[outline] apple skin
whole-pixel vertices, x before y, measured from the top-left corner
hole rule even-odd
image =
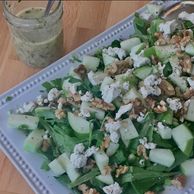
[[[193,138],[189,140],[188,140],[187,144],[184,150],[180,150],[183,151],[184,154],[188,156],[190,156],[192,151],[193,143],[194,143]],[[179,146],[179,148],[180,148],[180,147]]]
[[[193,136],[190,130],[183,124],[182,124],[178,126],[172,130],[172,135],[175,142],[179,148],[185,155],[190,156],[192,151],[193,143],[194,143],[193,140]]]
[[[191,159],[187,160],[181,164],[181,171],[182,171],[184,175],[189,176],[193,176],[194,174],[194,159]]]
[[[149,158],[150,160],[151,161],[158,164],[168,167],[171,167],[175,161],[175,158],[173,152],[171,150],[167,149],[155,148],[157,149],[154,149],[150,150]]]

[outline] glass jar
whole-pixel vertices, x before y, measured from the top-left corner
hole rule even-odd
[[[45,16],[44,12],[48,1],[40,1],[10,0],[4,0],[3,5],[4,15],[9,25],[11,33],[18,57],[26,64],[33,67],[44,67],[50,64],[58,59],[63,56],[64,52],[63,41],[62,17],[63,13],[63,5],[61,1],[55,1],[49,14]]]

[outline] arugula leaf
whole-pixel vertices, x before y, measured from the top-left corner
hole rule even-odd
[[[71,83],[77,83],[81,82],[81,80],[76,78],[72,76],[68,76],[64,78],[66,79],[70,79],[68,81]]]
[[[62,123],[56,123],[58,124],[54,124],[53,128],[56,129],[54,130],[63,135],[64,134],[71,136],[75,133],[73,131],[72,129],[69,125],[69,124],[64,123],[66,124]]]
[[[113,48],[116,47],[120,48],[121,47],[120,42],[119,40],[114,40],[111,44],[112,49]]]
[[[94,131],[92,135],[92,141],[95,141],[95,145],[98,147],[102,144],[104,137],[104,132],[102,131],[96,130],[98,131]]]
[[[153,128],[152,123],[155,117],[154,118],[154,113],[153,112],[149,112],[146,116],[144,121],[143,126],[140,132],[140,137],[145,137],[151,132],[149,131],[154,129]]]
[[[43,117],[45,119],[55,119],[56,117],[54,111],[55,110],[51,108],[47,108],[39,107],[35,109],[35,115],[39,117]]]
[[[169,61],[168,63],[166,63],[164,68],[163,71],[164,76],[167,77],[173,73],[173,70],[171,65]]]
[[[179,172],[172,172],[168,173],[164,172],[163,173],[159,171],[154,171],[146,170],[142,168],[136,167],[131,167],[129,172],[128,172],[122,176],[121,181],[123,183],[138,181],[150,178],[156,178],[169,177],[179,174]]]
[[[91,171],[84,175],[78,178],[73,182],[70,184],[70,187],[73,188],[86,182],[90,180],[98,175],[100,175],[100,171],[96,168],[92,169]]]
[[[168,168],[164,166],[157,164],[156,165],[152,165],[147,168],[147,170],[152,171],[162,172],[167,171]]]
[[[91,145],[92,140],[93,128],[93,121],[91,119],[90,124],[90,128],[88,141],[89,143],[88,147],[92,146]]]
[[[169,108],[166,112],[162,113],[158,113],[157,116],[157,120],[167,124],[172,125],[173,121],[173,111],[170,109]]]
[[[154,133],[153,138],[153,143],[156,143],[158,147],[167,148],[173,148],[173,142],[169,140],[165,140],[161,138],[159,134]]]
[[[92,85],[88,79],[84,79],[81,83],[81,84],[82,85],[78,86],[78,90],[80,90],[84,93],[87,93],[85,92],[90,91],[93,95],[94,96],[100,98],[101,96],[100,86],[99,85],[95,86]]]
[[[102,193],[103,191],[100,189],[103,188],[105,184],[98,180],[94,177],[95,178],[90,179],[90,181],[91,185],[95,188],[100,188],[97,190],[101,190],[98,192]],[[102,192],[100,192],[100,191],[101,191]]]
[[[53,87],[53,85],[52,84],[48,82],[44,82],[42,85],[46,90],[48,93]]]
[[[164,184],[164,178],[158,179],[160,178],[147,178],[149,179],[144,179],[140,181],[135,181],[131,183],[132,185],[132,186],[136,192],[136,193],[140,194],[144,194],[145,192],[149,190],[154,191],[151,189],[149,189],[156,185],[162,187],[160,186]]]
[[[63,79],[59,78],[52,80],[51,83],[54,87],[60,90],[62,89]]]
[[[110,158],[110,162],[114,164],[114,163],[119,164],[120,164],[125,161],[126,161],[126,158],[123,151],[124,150],[118,149],[116,153],[111,157]]]
[[[43,127],[47,130],[48,130],[51,135],[53,139],[53,140],[60,151],[61,153],[68,152],[66,153],[71,153],[74,148],[75,145],[79,142],[80,142],[80,140],[74,137],[71,137],[60,131],[56,130],[57,129],[52,127],[48,124],[49,123],[41,119],[40,122]]]
[[[154,34],[157,32],[159,32],[159,25],[164,22],[164,20],[160,18],[159,18],[152,20],[152,23],[151,21],[149,32],[154,39]]]
[[[159,25],[165,20],[163,20],[159,18],[152,20],[151,25],[150,23],[150,27],[148,31],[149,35],[148,33],[148,40],[150,44],[150,46],[153,46],[155,41],[158,39],[155,37],[155,33],[159,31]]]
[[[62,90],[63,79],[59,78],[58,78],[54,80],[52,80],[49,82],[44,82],[42,85],[46,90],[48,92],[53,88],[57,88],[58,90]]]
[[[146,35],[147,33],[147,29],[148,29],[150,25],[148,21],[140,17],[141,16],[137,13],[135,13],[134,20],[133,25],[134,23],[134,28],[136,33],[139,34]]]
[[[190,21],[183,21],[183,27],[186,29],[192,29],[190,30],[194,31],[194,24]]]

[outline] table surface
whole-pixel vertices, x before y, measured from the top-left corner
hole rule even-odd
[[[65,52],[67,53],[73,49],[77,47],[86,41],[98,34],[136,10],[141,7],[149,1],[64,1],[64,16],[63,20],[64,30],[64,38]],[[9,32],[8,27],[2,14],[2,4],[0,4],[0,43],[1,47],[0,52],[0,94],[19,83],[31,75],[39,71],[41,69],[34,69],[26,66],[21,62],[19,60],[16,55],[11,41]],[[9,161],[5,155],[0,151],[0,191],[5,191],[14,192],[20,194],[32,194],[34,193],[14,167]]]

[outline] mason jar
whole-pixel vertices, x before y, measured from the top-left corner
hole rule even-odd
[[[63,30],[62,25],[63,5],[60,0],[55,0],[51,10],[46,16],[45,12],[46,6],[48,1],[37,1],[15,0],[4,0],[3,5],[4,15],[9,25],[11,34],[15,47],[16,53],[21,61],[28,65],[32,67],[44,67],[50,64],[58,59],[63,56],[64,52],[63,41]]]

